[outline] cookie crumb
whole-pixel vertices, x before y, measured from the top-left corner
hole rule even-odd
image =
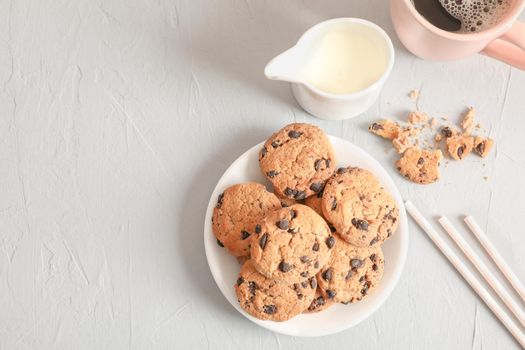
[[[470,132],[474,126],[474,122],[475,110],[473,107],[470,107],[463,118],[462,122],[460,124],[464,131],[466,132]]]
[[[409,93],[409,98],[413,100],[414,100],[414,101],[419,99],[420,94],[419,90],[415,89],[413,90]]]
[[[408,118],[409,123],[414,124],[423,123],[427,121],[428,120],[428,116],[426,114],[419,111],[414,111],[409,113]]]
[[[483,179],[486,181],[488,181],[489,177],[488,179],[488,176],[484,176]]]
[[[402,154],[412,145],[409,139],[409,135],[405,133],[401,133],[398,137],[393,140],[392,143],[394,147],[399,154]]]

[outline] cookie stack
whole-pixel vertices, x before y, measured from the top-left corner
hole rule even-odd
[[[399,213],[394,200],[369,171],[353,167],[335,169],[336,160],[333,148],[327,136],[318,127],[307,124],[290,124],[271,136],[265,143],[259,154],[259,165],[266,178],[271,182],[275,193],[268,192],[262,184],[247,183],[231,186],[220,195],[212,216],[212,228],[218,243],[243,263],[235,287],[238,300],[242,308],[255,317],[266,320],[285,321],[301,313],[317,312],[325,309],[334,303],[351,303],[359,301],[375,289],[383,276],[384,260],[380,245],[396,231]]]

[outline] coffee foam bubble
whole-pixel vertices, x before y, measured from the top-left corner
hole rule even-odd
[[[464,33],[471,33],[485,30],[495,25],[500,22],[507,12],[511,4],[511,0],[438,0],[448,13],[460,21],[462,25],[459,32]]]

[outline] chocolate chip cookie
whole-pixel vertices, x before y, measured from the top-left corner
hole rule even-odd
[[[317,275],[317,279],[319,288],[326,299],[336,302],[347,303],[353,303],[359,301],[374,290],[379,284],[383,274],[384,268],[384,257],[381,248],[377,246],[375,247],[359,248],[349,244],[335,235],[336,243],[333,253],[329,261]]]
[[[330,177],[335,167],[335,154],[329,139],[320,128],[309,124],[290,124],[273,134],[265,143],[259,154],[259,164],[263,173],[273,185],[275,191],[278,196],[292,198],[296,200],[303,200],[312,195],[321,191],[323,183]]]
[[[335,228],[338,234],[346,241],[358,247],[365,247],[379,245],[385,241],[396,230],[398,223],[399,211],[393,198],[381,185],[372,173],[364,169],[353,167],[339,169],[333,177],[329,179],[325,187],[322,199],[322,209],[325,217]]]
[[[428,184],[437,181],[440,176],[439,168],[442,157],[442,152],[439,150],[423,150],[417,147],[411,147],[405,151],[401,159],[396,162],[396,166],[401,175],[402,175],[414,182],[422,184]]]
[[[263,185],[256,183],[245,183],[235,185],[228,188],[219,196],[217,204],[213,211],[212,222],[212,229],[217,239],[218,244],[225,247],[232,254],[236,256],[245,256],[249,255],[249,249],[250,237],[260,231],[258,224],[266,214],[281,207],[279,199],[272,193],[268,192]]]
[[[241,268],[237,282],[234,286],[239,303],[244,310],[256,318],[264,320],[283,321],[290,319],[303,311],[311,305],[317,286],[317,282],[315,276],[297,283],[289,284],[270,279],[260,274],[255,268],[251,260],[247,260]]]
[[[324,264],[328,261],[335,242],[327,223],[309,207],[299,204],[298,204],[269,213],[261,223],[260,232],[253,236],[251,242],[251,258],[256,269],[264,276],[288,283],[296,283],[315,275]]]

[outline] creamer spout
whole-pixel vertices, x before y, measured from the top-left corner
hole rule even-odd
[[[265,76],[269,79],[274,80],[286,81],[296,83],[301,83],[299,75],[302,63],[301,55],[297,46],[295,46],[274,57],[266,66],[264,72]]]

